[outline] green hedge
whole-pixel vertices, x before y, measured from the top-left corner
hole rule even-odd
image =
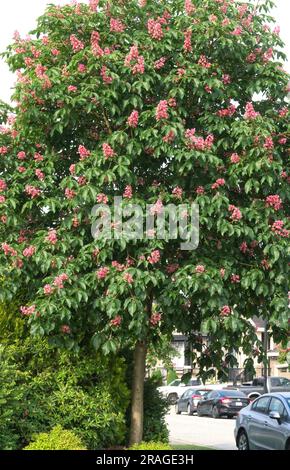
[[[41,433],[37,435],[34,439],[24,450],[86,450],[80,439],[71,431],[65,430],[60,426],[56,426],[48,433]]]
[[[172,450],[172,448],[169,444],[162,442],[157,442],[151,441],[149,442],[141,442],[140,444],[136,444],[129,448],[128,450]]]

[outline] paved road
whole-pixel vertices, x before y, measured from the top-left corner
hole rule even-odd
[[[167,416],[167,422],[170,433],[170,442],[173,444],[192,444],[210,447],[223,450],[237,450],[235,445],[234,436],[235,419],[229,419],[225,418],[217,419],[206,417],[189,416],[185,414],[177,415],[174,412],[174,408]]]

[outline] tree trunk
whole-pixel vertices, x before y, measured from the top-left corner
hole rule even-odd
[[[141,443],[143,436],[144,407],[144,381],[145,377],[146,355],[146,346],[145,342],[138,341],[135,346],[134,354],[134,358],[132,388],[131,422],[130,433],[130,445]]]

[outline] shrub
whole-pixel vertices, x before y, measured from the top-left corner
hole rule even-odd
[[[161,371],[158,369],[159,370],[154,370],[151,375],[151,379],[154,380],[157,386],[162,386],[163,384],[163,379]]]
[[[169,435],[168,430],[166,424],[165,417],[168,410],[168,404],[166,400],[161,395],[156,388],[157,386],[156,382],[152,378],[145,381],[144,390],[144,427],[143,440],[147,442],[158,441],[164,442],[168,442]]]
[[[128,450],[172,450],[172,448],[169,444],[162,442],[157,442],[159,441],[153,442],[155,441],[145,442],[144,441],[139,444],[136,444],[129,448]]]
[[[68,430],[64,430],[61,426],[56,426],[48,433],[41,433],[36,436],[33,442],[23,449],[25,450],[86,450],[80,439],[73,432]]]
[[[173,381],[177,379],[178,377],[176,373],[173,369],[169,369],[167,373],[167,384],[169,384]]]

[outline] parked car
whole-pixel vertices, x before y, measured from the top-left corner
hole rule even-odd
[[[265,394],[257,399],[247,407],[241,410],[236,421],[235,434],[236,444],[239,450],[290,450],[290,392]]]
[[[158,389],[157,389],[162,395],[164,397],[168,400],[169,404],[174,405],[177,401],[180,396],[189,388],[193,386],[197,386],[202,385],[200,379],[195,378],[191,378],[186,384],[180,380],[178,379],[175,380],[169,384],[165,386],[158,387]]]
[[[205,394],[199,402],[197,406],[197,415],[200,416],[208,415],[214,418],[219,418],[222,416],[233,417],[237,415],[242,408],[248,406],[250,399],[246,397],[243,393],[237,390],[214,390]]]
[[[253,400],[254,399],[264,394],[265,393],[264,384],[265,379],[263,377],[259,377],[254,379],[251,383],[242,384],[238,386],[230,386],[227,388],[237,389],[243,392],[247,396]],[[282,377],[277,377],[273,376],[267,378],[266,387],[268,393],[277,392],[290,392],[290,380],[286,378]]]
[[[197,406],[202,397],[203,396],[211,390],[207,389],[204,389],[188,388],[190,389],[186,390],[178,400],[175,406],[175,408],[176,414],[180,414],[183,412],[187,412],[188,415],[193,415],[193,413],[197,411]]]

